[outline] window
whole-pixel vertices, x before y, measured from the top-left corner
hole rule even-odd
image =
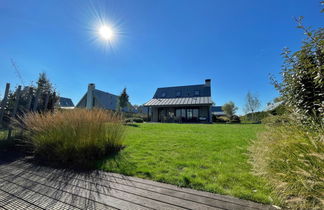
[[[195,90],[194,93],[195,96],[199,96],[200,95],[200,91],[199,90]]]
[[[161,97],[166,97],[166,93],[164,91],[161,95]]]
[[[176,94],[177,97],[180,97],[181,95],[181,91],[177,91]]]

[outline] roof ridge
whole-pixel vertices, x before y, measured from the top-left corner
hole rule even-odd
[[[198,84],[194,85],[190,85],[176,86],[162,87],[161,87],[157,89],[170,88],[180,88],[185,87],[200,86],[205,86],[205,84]]]
[[[113,95],[118,97],[118,96],[109,92],[104,91],[96,89],[93,89],[96,91],[108,94]]]

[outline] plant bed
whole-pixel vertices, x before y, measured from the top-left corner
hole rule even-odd
[[[115,153],[123,148],[123,139],[125,127],[121,118],[119,115],[108,111],[96,109],[94,110],[76,109],[74,110],[60,111],[53,113],[48,112],[43,114],[35,113],[30,113],[21,118],[22,124],[26,131],[24,132],[26,141],[32,148],[34,155],[38,160],[65,167],[74,168],[91,168],[95,166],[96,161],[110,154]]]

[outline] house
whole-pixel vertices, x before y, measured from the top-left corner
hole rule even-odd
[[[211,109],[213,102],[211,98],[211,80],[206,78],[205,83],[206,84],[184,86],[170,87],[158,88],[155,93],[154,97],[143,105],[150,108],[151,122],[191,122],[212,123]]]
[[[212,106],[212,114],[216,116],[225,116],[226,115],[224,111],[222,110],[222,106]]]
[[[96,89],[95,88],[95,84],[92,83],[88,85],[88,89],[87,91],[81,99],[76,106],[78,108],[85,108],[89,109],[96,108],[100,108],[114,111],[118,110],[119,98],[119,96],[106,92]],[[129,103],[127,107],[123,108],[122,111],[126,112],[130,112],[134,109],[132,109],[132,105]]]
[[[70,98],[60,97],[58,103],[58,107],[64,109],[73,109],[74,107],[74,105],[71,99]]]

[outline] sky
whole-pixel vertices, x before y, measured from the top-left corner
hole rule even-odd
[[[279,95],[270,83],[269,74],[278,76],[283,62],[281,54],[283,48],[288,47],[294,51],[299,49],[304,38],[303,32],[296,28],[294,17],[305,16],[304,25],[323,28],[324,18],[319,0],[149,0],[98,0],[94,1],[78,0],[61,1],[53,0],[0,0],[0,98],[4,93],[5,83],[10,82],[12,87],[22,84],[29,85],[32,81],[36,81],[40,72],[45,72],[61,96],[71,98],[75,105],[86,92],[88,83],[95,83],[97,89],[118,95],[126,87],[132,104],[142,104],[151,99],[158,87],[204,84],[205,79],[211,79],[212,89],[212,98],[217,106],[232,100],[239,108],[238,114],[242,114],[247,92],[251,92],[260,98],[263,110],[268,102]],[[98,30],[103,24],[113,28],[114,36],[109,44],[99,36]],[[10,61],[15,61],[21,76],[21,80]]]

